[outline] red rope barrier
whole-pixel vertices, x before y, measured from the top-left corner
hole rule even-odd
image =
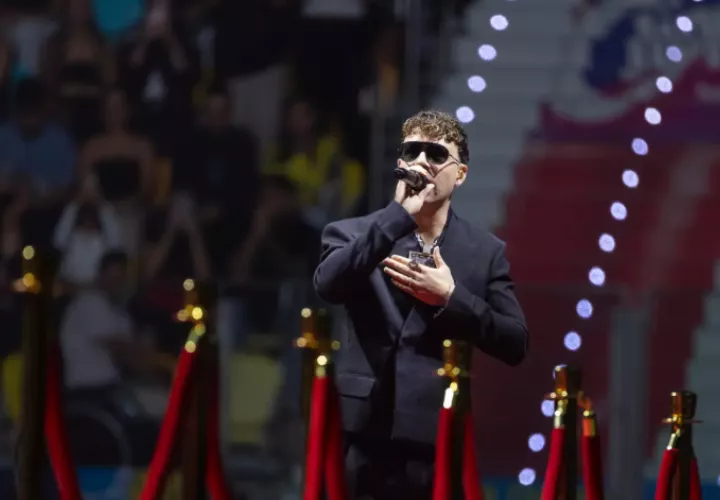
[[[168,406],[161,426],[159,435],[144,487],[138,500],[156,500],[161,498],[165,485],[165,481],[169,472],[172,454],[180,424],[181,416],[185,401],[190,380],[190,376],[197,356],[195,350],[190,351],[183,349],[179,358],[169,397]]]
[[[66,428],[64,424],[61,396],[61,384],[62,376],[60,368],[60,354],[57,348],[52,348],[47,358],[46,369],[46,399],[45,404],[44,427],[49,457],[61,500],[83,500],[78,480],[72,461]]]
[[[541,500],[557,500],[562,487],[563,452],[565,436],[565,428],[554,428],[552,432],[551,439],[549,457],[541,496]]]
[[[690,500],[702,500],[702,489],[697,460],[694,456],[690,464]]]
[[[483,500],[484,498],[480,477],[479,476],[476,452],[475,431],[471,412],[468,411],[465,417],[464,435],[465,433],[464,445],[463,468],[463,486],[466,500]]]
[[[345,481],[344,452],[341,415],[340,416],[339,398],[337,393],[332,386],[329,390],[329,403],[327,419],[326,453],[325,460],[325,482],[328,500],[345,500],[347,496]]]
[[[206,484],[212,500],[231,500],[232,495],[227,485],[225,478],[220,450],[219,421],[219,407],[220,403],[218,374],[217,369],[213,369],[210,381],[209,390],[209,404],[206,419],[206,447],[207,457]]]
[[[451,448],[452,425],[454,410],[451,406],[451,408],[442,407],[440,413],[437,438],[436,443],[435,466],[433,493],[433,500],[446,500],[450,497],[451,489],[451,473],[450,468]]]
[[[308,443],[306,457],[304,500],[321,500],[324,459],[329,386],[327,375],[320,376],[316,375],[313,384]]]
[[[596,430],[596,423],[594,414],[590,413],[583,416],[583,435],[581,441],[582,462],[583,468],[583,475],[586,494],[586,500],[604,500],[604,494],[601,457],[600,442]]]
[[[674,448],[668,448],[664,452],[660,466],[659,473],[656,485],[655,500],[672,500],[673,496],[673,480],[678,458],[678,450]]]

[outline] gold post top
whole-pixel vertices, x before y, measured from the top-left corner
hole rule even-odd
[[[696,394],[688,391],[671,392],[671,411],[673,415],[679,415],[685,420],[694,418],[696,410],[697,398]]]
[[[554,422],[554,428],[564,428],[565,424],[564,422],[568,407],[568,400],[573,399],[578,401],[578,406],[592,413],[590,400],[584,396],[581,390],[581,374],[579,369],[575,367],[563,365],[559,365],[554,368],[555,387],[554,391],[546,395],[545,399],[550,400],[555,402]]]
[[[207,319],[207,312],[206,305],[201,298],[200,286],[194,279],[188,278],[183,281],[184,298],[185,306],[176,315],[177,320],[184,323],[191,323],[193,324],[185,344],[185,350],[191,353],[196,351],[198,343],[207,331],[206,323]],[[207,299],[206,294],[202,294],[204,298]]]
[[[302,331],[300,337],[296,339],[294,343],[296,347],[316,351],[320,354],[328,356],[331,352],[339,349],[340,343],[332,340],[330,320],[328,312],[324,309],[314,311],[308,307],[301,310],[301,325]]]
[[[22,261],[21,265],[22,271],[22,277],[13,282],[12,287],[16,292],[36,294],[40,292],[42,288],[40,277],[40,264],[37,253],[34,247],[30,246],[25,246],[22,251]]]
[[[471,366],[472,350],[466,342],[462,341],[447,339],[443,341],[443,352],[444,366],[437,371],[438,375],[445,376],[455,379],[458,377],[469,377]]]
[[[674,391],[670,393],[671,403],[671,416],[663,420],[664,423],[680,426],[688,424],[700,423],[700,421],[694,419],[696,413],[697,401],[697,395],[690,391]]]

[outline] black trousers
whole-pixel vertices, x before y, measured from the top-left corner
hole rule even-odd
[[[346,435],[346,473],[349,500],[430,500],[432,496],[432,486],[434,470],[434,447],[422,444],[384,439],[380,440]]]

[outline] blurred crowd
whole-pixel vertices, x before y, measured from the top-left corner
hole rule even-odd
[[[329,221],[364,210],[369,114],[378,105],[390,106],[399,88],[398,56],[401,28],[390,5],[371,1],[329,2],[317,0],[0,0],[0,296],[0,316],[11,329],[0,341],[5,366],[20,350],[21,310],[9,287],[20,272],[20,252],[25,245],[54,250],[59,262],[57,280],[62,290],[59,331],[69,397],[98,402],[114,393],[126,375],[168,381],[188,329],[173,320],[183,301],[182,281],[189,277],[218,284],[248,304],[244,328],[262,332],[273,329],[282,283],[310,277],[319,248],[318,232]],[[4,367],[4,389],[12,384]]]

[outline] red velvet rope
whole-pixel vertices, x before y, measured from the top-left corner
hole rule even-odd
[[[49,457],[61,500],[82,500],[78,479],[72,462],[69,444],[63,417],[61,389],[62,374],[60,368],[60,354],[58,348],[53,348],[48,356],[46,366],[46,392],[44,422],[44,427]]]
[[[697,460],[694,456],[690,464],[690,500],[702,500],[702,489]]]
[[[436,445],[435,464],[433,494],[433,500],[446,500],[450,497],[451,489],[451,480],[450,465],[451,447],[452,425],[454,409],[442,407],[440,413]]]
[[[321,500],[325,444],[329,385],[327,376],[316,376],[313,381],[308,442],[306,456],[304,500]]]
[[[472,417],[472,413],[468,411],[465,417],[465,434],[463,456],[463,486],[466,500],[483,500],[484,496],[478,470],[476,451],[475,431]]]
[[[343,441],[342,426],[338,395],[334,388],[330,386],[329,390],[329,405],[327,411],[327,426],[325,466],[325,482],[328,500],[345,500],[347,496],[345,481],[344,452]]]
[[[183,349],[179,358],[171,389],[167,408],[160,431],[154,454],[148,471],[148,475],[139,500],[156,500],[162,497],[166,479],[170,468],[172,454],[179,428],[183,409],[186,398],[192,371],[197,355],[196,350],[190,353],[187,349]]]
[[[602,472],[600,446],[599,440],[597,436],[582,435],[581,446],[583,466],[583,475],[586,494],[586,500],[604,500],[604,496]]]
[[[206,484],[212,500],[231,500],[232,496],[225,479],[220,450],[219,421],[219,407],[220,403],[218,374],[216,366],[212,371],[209,387],[209,402],[206,418],[206,450],[207,456],[206,469]]]
[[[656,485],[655,500],[672,500],[673,494],[673,476],[677,466],[678,450],[673,448],[674,449],[665,449],[660,466],[659,473]]]
[[[561,490],[563,462],[564,460],[563,451],[565,436],[565,428],[556,428],[552,431],[549,457],[541,496],[541,500],[557,500],[559,494]]]

